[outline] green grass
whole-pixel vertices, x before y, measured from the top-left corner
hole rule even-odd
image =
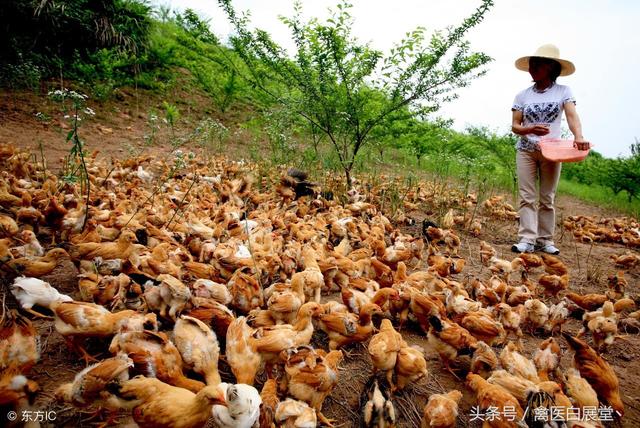
[[[630,203],[626,193],[623,191],[616,195],[609,189],[599,185],[588,185],[568,180],[561,179],[558,189],[559,194],[567,194],[593,204],[625,213],[633,216],[637,218],[640,217],[640,200],[634,198]]]

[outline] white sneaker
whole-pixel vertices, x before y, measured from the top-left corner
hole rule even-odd
[[[554,255],[558,255],[561,251],[551,243],[547,244],[537,245],[536,247],[536,251],[541,251],[548,254]]]
[[[533,253],[535,249],[534,245],[530,243],[522,242],[515,244],[511,247],[511,251],[517,253]]]

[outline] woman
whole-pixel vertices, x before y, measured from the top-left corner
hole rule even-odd
[[[551,254],[559,254],[559,250],[555,246],[553,240],[555,221],[554,198],[561,171],[561,163],[549,161],[543,158],[537,142],[543,138],[559,138],[561,133],[561,121],[563,110],[566,115],[568,126],[574,137],[575,146],[581,150],[589,149],[589,143],[584,140],[580,120],[575,107],[575,100],[570,88],[556,83],[557,77],[571,75],[575,70],[574,65],[569,61],[560,58],[559,51],[556,46],[550,44],[539,47],[533,55],[520,58],[515,62],[516,68],[523,71],[528,71],[535,83],[516,95],[512,108],[512,131],[520,136],[517,146],[517,155],[516,159],[520,199],[519,212],[520,218],[519,233],[519,242],[512,246],[512,251],[520,253],[539,250]],[[536,208],[536,184],[539,184],[539,202]]]

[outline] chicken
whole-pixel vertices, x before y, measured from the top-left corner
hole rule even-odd
[[[218,385],[221,381],[218,369],[218,362],[220,350],[216,335],[208,326],[198,319],[183,315],[175,323],[173,331],[173,341],[180,353],[187,368],[191,369],[205,378],[207,385]]]
[[[257,279],[253,276],[245,272],[248,268],[243,268],[235,271],[232,276],[227,285],[231,295],[232,299],[230,306],[241,313],[246,314],[253,309],[264,306],[264,299],[263,290]]]
[[[506,418],[496,418],[492,420],[484,420],[483,427],[517,427],[516,421],[522,420],[524,413],[522,408],[516,398],[506,390],[500,386],[491,384],[478,375],[469,373],[466,378],[468,387],[476,393],[478,407],[483,413],[490,407],[494,408],[501,415],[505,415],[505,408],[513,409],[514,417],[514,421],[510,421]]]
[[[506,333],[504,328],[501,323],[494,320],[491,316],[481,312],[473,312],[465,314],[459,324],[470,332],[475,338],[484,342],[491,346],[498,344],[503,344],[506,338]]]
[[[134,244],[137,240],[135,233],[126,229],[120,235],[115,242],[98,243],[90,242],[78,244],[71,247],[70,254],[74,260],[86,259],[84,260],[92,260],[97,257],[101,257],[104,259],[127,259],[137,251]]]
[[[314,329],[312,319],[323,314],[322,306],[314,302],[309,302],[302,305],[298,312],[296,323],[292,325],[284,324],[271,327],[262,327],[255,330],[249,338],[249,344],[261,357],[267,364],[266,370],[268,375],[270,375],[270,366],[278,360],[280,352],[289,348],[309,343]]]
[[[65,339],[71,349],[81,354],[85,361],[96,360],[87,353],[81,344],[82,337],[93,337],[106,338],[116,333],[123,327],[133,330],[141,330],[145,328],[157,329],[157,322],[154,314],[143,314],[128,310],[113,313],[101,306],[95,304],[75,301],[67,302],[60,301],[51,303],[50,308],[53,312],[55,317],[54,327]]]
[[[620,266],[626,268],[631,268],[640,263],[640,255],[631,253],[632,252],[628,252],[619,256],[611,255],[610,258],[612,259],[616,266]]]
[[[2,268],[26,277],[34,277],[39,278],[52,272],[58,265],[61,260],[65,258],[69,259],[69,255],[63,248],[53,248],[46,253],[43,257],[24,257],[11,260],[4,262]]]
[[[427,403],[424,408],[421,428],[451,428],[455,427],[458,414],[458,405],[463,394],[458,390],[452,390],[445,394],[434,394],[430,395]]]
[[[296,358],[286,361],[285,366],[285,371],[287,378],[287,386],[289,394],[295,398],[305,402],[315,409],[317,416],[322,423],[326,425],[333,426],[330,420],[325,417],[321,411],[323,402],[338,382],[338,365],[343,359],[343,352],[334,350],[320,358],[308,358],[302,361]]]
[[[549,319],[545,329],[553,336],[555,332],[558,327],[561,334],[563,325],[566,322],[569,315],[569,310],[567,307],[567,302],[564,300],[556,304],[550,306],[549,311]]]
[[[15,220],[11,217],[7,216],[3,214],[0,214],[0,230],[4,235],[9,237],[14,236],[18,234],[20,229],[18,225]]]
[[[517,347],[513,342],[509,342],[501,352],[499,358],[504,369],[513,374],[536,383],[540,382],[534,362],[526,358],[517,351]]]
[[[20,233],[20,240],[24,242],[24,245],[16,247],[11,248],[11,251],[14,257],[41,257],[44,255],[44,251],[36,236],[31,230],[25,230]]]
[[[425,359],[423,350],[416,345],[414,346],[405,346],[401,348],[398,354],[395,370],[396,377],[396,381],[395,385],[392,385],[392,393],[398,390],[402,390],[408,385],[424,377],[428,376],[427,364]]]
[[[399,300],[399,291],[393,288],[382,288],[374,292],[373,297],[370,297],[364,292],[356,290],[351,290],[353,296],[352,300],[345,300],[344,293],[342,297],[344,302],[348,307],[351,312],[358,314],[363,306],[368,303],[372,303],[378,305],[383,311],[389,301],[395,301]]]
[[[566,333],[562,333],[564,337],[571,349],[575,351],[574,360],[574,365],[582,377],[588,381],[596,392],[601,401],[611,406],[621,418],[624,414],[624,405],[620,395],[618,378],[609,364],[601,357],[585,342]]]
[[[624,271],[619,271],[615,274],[613,274],[608,277],[608,287],[607,296],[612,299],[620,299],[624,297],[625,293],[628,283],[624,275]]]
[[[275,323],[282,324],[291,324],[295,321],[295,317],[299,309],[306,301],[306,297],[304,291],[304,281],[296,281],[295,285],[295,289],[284,284],[275,284],[269,288],[280,285],[279,289],[274,290],[268,298],[267,305],[269,311]]]
[[[349,313],[334,313],[321,315],[318,320],[318,327],[328,334],[329,338],[329,349],[334,350],[356,342],[362,342],[366,340],[372,335],[373,329],[372,316],[375,314],[382,314],[382,311],[378,305],[370,303],[363,306],[360,312],[359,316]]]
[[[7,314],[3,313],[0,332],[0,372],[9,369],[14,370],[18,374],[26,374],[37,362],[40,358],[39,336],[31,321],[14,310]]]
[[[151,377],[155,377],[164,382],[195,392],[199,391],[205,386],[202,382],[188,378],[184,375],[182,358],[176,346],[170,341],[164,332],[143,331],[123,331],[114,336],[108,349],[112,354],[125,353],[133,360],[136,372]]]
[[[214,404],[212,410],[212,418],[217,428],[251,428],[258,419],[260,412],[260,406],[262,402],[260,395],[253,386],[245,384],[235,384],[220,383],[218,387],[224,393],[225,404]]]
[[[539,256],[535,254],[529,253],[521,253],[516,257],[521,259],[523,263],[522,262],[525,271],[529,271],[533,268],[539,267],[543,265],[543,259]]]
[[[445,368],[457,378],[450,365],[459,355],[472,354],[478,343],[477,339],[470,334],[467,330],[455,323],[446,319],[441,319],[436,316],[431,316],[429,320],[431,327],[428,332],[428,341],[430,345],[439,355],[443,362]]]
[[[304,402],[292,399],[293,398],[287,398],[287,399],[279,403],[276,409],[275,419],[278,423],[278,426],[285,428],[315,428],[317,425],[317,418],[315,410]]]
[[[49,308],[52,303],[58,301],[65,302],[69,302],[73,300],[71,297],[60,293],[53,287],[46,282],[36,278],[16,277],[11,287],[11,292],[18,301],[23,309],[39,317],[45,316],[32,310],[32,307],[36,305]]]
[[[614,310],[614,306],[612,302],[608,301],[604,303],[601,309],[596,311],[585,313],[583,317],[583,328],[578,334],[579,337],[587,330],[592,334],[596,348],[600,350],[613,343],[617,332],[617,316]]]
[[[25,411],[31,411],[29,406],[33,403],[36,394],[39,390],[39,385],[14,369],[0,371],[0,405],[4,408],[8,407],[16,413],[14,414],[21,415]],[[11,421],[6,426],[12,426]],[[28,423],[23,426],[27,427]]]
[[[560,276],[556,275],[543,275],[538,279],[538,283],[542,286],[546,295],[555,297],[561,292],[567,289],[569,285],[568,282],[569,278],[568,274]]]
[[[498,358],[492,348],[483,341],[478,341],[471,359],[470,372],[481,375],[484,379],[491,371],[495,370],[498,365]]]
[[[534,331],[540,328],[544,328],[549,318],[549,308],[541,301],[537,299],[528,300],[524,305],[525,319],[530,331],[532,335]]]
[[[205,387],[199,390],[197,394],[186,389],[170,385],[155,378],[149,378],[141,376],[137,376],[119,385],[110,386],[110,390],[123,401],[123,407],[133,407],[133,420],[142,428],[196,428],[204,426],[212,414],[212,405],[226,405],[225,392],[218,385]]]
[[[310,246],[305,246],[302,252],[302,256],[304,268],[303,271],[294,273],[291,278],[291,285],[292,289],[298,289],[298,283],[303,284],[299,287],[303,289],[308,299],[311,299],[317,303],[320,303],[322,286],[324,285],[324,277],[317,262],[318,257],[315,251]]]
[[[538,371],[538,376],[541,381],[549,381],[549,372],[557,372],[561,357],[561,350],[556,340],[552,337],[543,341],[535,352],[533,358],[534,363]]]
[[[260,428],[275,428],[276,415],[276,411],[280,402],[278,395],[278,382],[274,379],[267,379],[262,388],[260,395],[261,401],[259,417],[259,424]]]
[[[536,384],[530,380],[523,378],[520,376],[510,373],[505,370],[495,370],[487,380],[489,383],[500,386],[514,396],[522,405],[526,405],[530,393],[540,392]]]
[[[387,381],[390,385],[394,385],[392,379],[397,360],[398,354],[402,347],[408,346],[403,339],[401,334],[396,331],[391,323],[389,319],[383,319],[381,323],[380,331],[371,338],[368,347],[368,351],[373,364],[374,373],[378,371],[385,373]]]
[[[563,381],[564,387],[573,405],[580,408],[589,407],[597,408],[599,404],[598,395],[586,379],[585,380],[575,368],[569,368],[566,372],[566,377],[562,372]]]
[[[227,332],[229,325],[236,319],[232,311],[226,306],[214,300],[197,297],[193,297],[192,300],[193,307],[185,311],[184,315],[190,316],[200,320],[211,327],[217,337],[222,347],[226,341]]]
[[[500,322],[506,331],[506,340],[511,332],[515,333],[517,339],[519,342],[523,334],[520,325],[521,323],[524,306],[520,305],[516,308],[513,308],[509,305],[505,303],[501,303],[496,306],[496,310],[498,315],[498,322]]]
[[[591,294],[581,295],[571,292],[567,292],[565,295],[568,299],[572,301],[582,308],[588,311],[593,311],[601,307],[601,306],[610,299],[606,295],[602,294]]]
[[[83,408],[97,403],[100,407],[105,407],[113,411],[119,408],[121,403],[106,390],[107,386],[113,386],[113,384],[121,384],[129,379],[129,369],[133,367],[133,361],[125,355],[121,354],[114,357],[109,358],[87,367],[83,370],[77,373],[73,381],[61,385],[56,389],[55,394],[56,399],[70,404],[76,407]]]
[[[184,309],[192,297],[190,289],[180,280],[168,274],[161,274],[155,279],[161,283],[158,286],[161,298],[160,307],[160,316],[165,317],[167,314],[171,319],[175,321],[177,317]],[[168,315],[167,312],[167,308],[169,308]]]
[[[384,394],[379,387],[377,379],[372,376],[373,385],[364,386],[368,401],[367,400],[363,407],[362,402],[365,401],[361,397],[362,417],[363,427],[370,428],[390,428],[396,426],[396,414],[394,406],[388,395]]]
[[[260,354],[256,352],[250,343],[250,338],[254,330],[247,324],[247,320],[243,315],[231,322],[228,328],[226,338],[226,348],[225,355],[228,363],[238,383],[253,384],[262,360]]]
[[[544,253],[541,254],[544,265],[545,272],[551,275],[564,276],[568,274],[568,270],[566,266],[558,257]]]

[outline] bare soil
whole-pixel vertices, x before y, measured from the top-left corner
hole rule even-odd
[[[59,107],[38,93],[4,91],[0,95],[0,143],[10,143],[32,151],[41,163],[40,145],[50,168],[57,169],[69,148],[64,139],[69,127],[59,114]],[[144,136],[148,131],[147,112],[152,108],[160,110],[161,98],[124,89],[117,100],[91,107],[98,113],[83,124],[80,132],[90,151],[97,149],[107,158],[126,158],[133,151],[157,154],[169,148],[145,145]],[[84,368],[83,362],[70,355],[61,336],[54,330],[52,320],[36,320],[36,325],[42,339],[42,360],[34,367],[31,378],[40,384],[41,391],[34,406],[35,410],[48,409],[57,411],[57,420],[43,426],[96,426],[102,419],[91,419],[92,410],[81,411],[55,403],[53,392],[59,384],[71,381],[76,373]],[[400,427],[418,427],[429,394],[458,389],[464,393],[457,427],[480,426],[477,422],[469,423],[469,413],[476,400],[464,383],[445,371],[437,354],[431,351],[424,335],[417,326],[408,325],[402,333],[406,341],[425,348],[430,375],[399,393],[395,398]],[[578,293],[604,293],[607,289],[607,276],[617,270],[609,256],[622,254],[629,249],[617,244],[602,244],[590,245],[575,241],[571,234],[556,230],[556,243],[561,251],[560,257],[570,268],[570,289]],[[324,403],[324,414],[342,427],[358,426],[361,415],[360,400],[364,386],[371,375],[371,365],[365,343],[347,348],[348,354],[341,366],[339,384]],[[627,335],[617,340],[604,356],[618,376],[626,412],[622,422],[611,426],[640,427],[640,336]],[[462,243],[461,254],[468,261],[463,273],[453,278],[462,281],[467,276],[486,279],[491,275],[480,263],[479,241],[484,240],[496,248],[501,258],[512,259],[510,248],[517,234],[517,222],[485,219],[482,234],[477,238],[458,230]],[[222,117],[207,107],[209,103],[202,94],[181,93],[177,91],[173,100],[186,112],[179,127],[186,130],[204,116]],[[557,197],[558,224],[569,215],[622,216],[564,195]],[[48,278],[52,285],[66,290],[73,289],[76,272],[74,266],[66,266]],[[635,297],[640,281],[640,267],[626,272],[629,293]],[[535,337],[525,334],[524,346],[529,356],[545,337]],[[572,366],[572,354],[564,341],[559,339],[564,352],[561,364],[562,369]],[[247,151],[238,142],[227,149],[228,156],[240,156]],[[108,354],[105,343],[89,343],[89,352]],[[571,319],[565,326],[565,330],[575,334],[580,329],[580,321]],[[221,362],[222,380],[232,380],[230,370]],[[123,427],[132,423],[131,418],[123,414],[116,422]],[[46,124],[36,118],[36,112],[44,112],[52,118]],[[419,236],[419,225],[404,230]],[[415,212],[408,214],[420,222],[424,214]],[[317,334],[313,341],[323,341],[322,334]],[[13,299],[7,298],[8,307],[15,306]]]

